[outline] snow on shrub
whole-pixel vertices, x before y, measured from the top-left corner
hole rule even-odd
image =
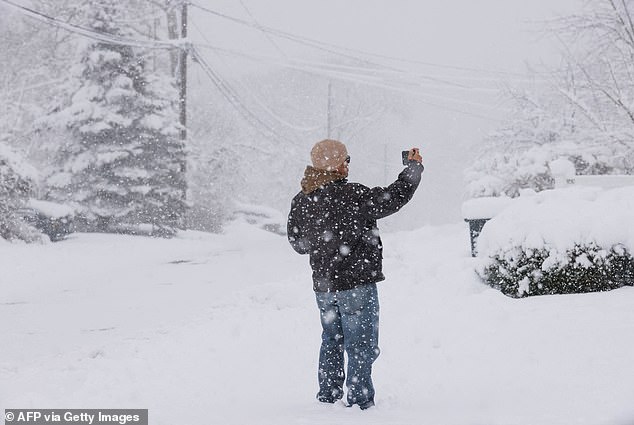
[[[508,296],[521,297],[532,295],[581,293],[609,290],[634,283],[634,186],[605,191],[599,188],[581,187],[545,191],[528,196],[521,196],[486,224],[478,240],[478,254],[484,259],[478,270],[479,275],[489,284],[499,289]]]

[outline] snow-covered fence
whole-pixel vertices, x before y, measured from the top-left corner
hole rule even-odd
[[[630,186],[634,186],[634,175],[576,175],[575,167],[573,163],[566,159],[560,158],[549,163],[549,167],[555,181],[555,188],[563,188],[573,186],[596,187],[607,189]]]
[[[572,185],[588,187],[597,187],[605,189],[609,189],[628,186],[634,186],[634,175],[586,175],[584,176],[575,176],[572,180]]]

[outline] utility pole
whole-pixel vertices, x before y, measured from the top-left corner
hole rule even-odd
[[[181,7],[181,40],[179,56],[179,98],[180,114],[179,119],[181,127],[180,136],[184,149],[187,143],[187,60],[189,44],[186,40],[187,36],[188,18],[188,2],[183,0]],[[187,185],[185,176],[187,169],[187,161],[184,156],[180,164],[180,169],[182,180],[182,201],[186,200],[187,196]]]
[[[187,113],[186,109],[187,103],[186,99],[187,97],[187,55],[188,53],[186,44],[181,44],[179,67],[180,87],[179,93],[180,113],[181,135],[181,139],[184,143],[187,138],[187,131],[186,127],[187,119]],[[181,12],[181,39],[187,39],[187,29],[188,23],[187,18],[188,13],[187,9],[189,4],[183,0]]]

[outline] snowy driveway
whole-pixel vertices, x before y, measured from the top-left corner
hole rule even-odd
[[[315,403],[316,369],[320,330],[306,258],[293,254],[285,239],[236,222],[222,236],[188,232],[172,241],[107,235],[76,235],[65,243],[44,245],[16,245],[0,242],[0,330],[4,343],[0,351],[0,408],[148,408],[151,424],[497,424],[626,425],[634,422],[634,287],[607,293],[512,300],[481,284],[473,274],[466,229],[464,225],[428,227],[413,232],[384,234],[386,281],[380,284],[382,353],[374,367],[377,407],[367,412]]]

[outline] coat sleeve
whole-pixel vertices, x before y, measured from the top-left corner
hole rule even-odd
[[[363,207],[364,215],[374,219],[378,219],[386,217],[400,210],[406,203],[410,201],[420,182],[424,167],[421,163],[411,162],[399,175],[396,181],[385,188],[377,187],[368,190],[363,197]]]
[[[287,223],[287,238],[293,249],[300,254],[308,254],[310,251],[310,246],[308,238],[306,237],[303,224],[304,220],[302,214],[301,204],[296,196],[292,201]]]

